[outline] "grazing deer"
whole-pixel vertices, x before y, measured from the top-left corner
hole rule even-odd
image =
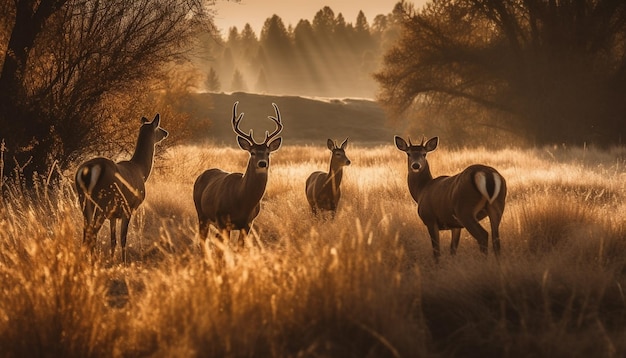
[[[418,205],[418,214],[427,228],[431,239],[435,260],[438,261],[440,254],[439,231],[450,229],[452,234],[450,250],[451,255],[455,255],[459,242],[461,229],[465,228],[478,242],[481,252],[486,255],[488,251],[488,233],[478,222],[488,216],[490,220],[493,248],[497,257],[500,253],[499,226],[504,210],[507,190],[505,180],[494,168],[477,164],[470,166],[457,175],[451,176],[441,176],[433,179],[426,156],[430,152],[434,151],[438,144],[438,137],[431,138],[425,144],[415,145],[408,143],[399,136],[395,136],[396,147],[408,155],[408,184],[411,195]]]
[[[345,152],[348,142],[347,138],[339,147],[330,139],[327,140],[327,147],[332,152],[329,172],[316,171],[309,176],[306,181],[306,196],[313,213],[317,216],[318,209],[332,212],[331,213],[334,218],[336,212],[338,203],[341,195],[340,188],[343,172],[343,167],[351,164]]]
[[[276,125],[276,129],[270,134],[266,131],[265,140],[259,144],[254,141],[252,129],[248,135],[238,128],[245,113],[237,114],[237,108],[238,102],[234,102],[232,121],[233,130],[237,135],[237,141],[240,148],[247,151],[250,155],[245,173],[228,173],[216,168],[206,170],[195,180],[193,196],[199,223],[199,234],[203,241],[207,237],[210,223],[220,231],[216,236],[221,240],[220,234],[229,239],[231,230],[240,230],[238,241],[241,247],[245,246],[245,238],[249,232],[253,221],[260,212],[260,201],[264,194],[268,178],[269,161],[270,153],[280,149],[282,137],[274,138],[284,129],[277,104],[273,104],[276,116],[268,116]]]
[[[134,154],[130,160],[116,163],[109,159],[100,157],[94,158],[85,162],[78,167],[75,178],[76,188],[84,219],[83,244],[88,244],[93,254],[98,233],[107,218],[110,222],[111,244],[111,258],[114,254],[116,245],[116,229],[117,219],[121,219],[120,237],[121,241],[121,262],[126,263],[126,242],[129,223],[132,215],[145,198],[145,183],[149,176],[153,165],[155,145],[168,136],[168,132],[159,126],[160,122],[160,117],[158,113],[150,123],[144,116],[140,129]]]

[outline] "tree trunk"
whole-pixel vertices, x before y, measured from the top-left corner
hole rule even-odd
[[[34,171],[43,171],[47,159],[45,154],[46,150],[42,148],[44,142],[49,142],[50,129],[42,125],[38,115],[29,109],[27,92],[24,86],[24,73],[27,66],[29,54],[47,19],[65,4],[67,0],[24,0],[15,2],[15,17],[4,59],[2,70],[0,74],[0,139],[4,139],[6,143],[5,164],[4,173],[9,176],[22,166],[29,162],[22,174],[26,180],[30,180]]]

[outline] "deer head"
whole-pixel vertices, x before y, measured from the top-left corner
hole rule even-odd
[[[408,158],[408,167],[410,172],[417,173],[425,171],[428,167],[428,163],[425,156],[436,149],[438,144],[438,137],[433,137],[424,143],[424,138],[419,145],[413,145],[409,137],[408,143],[402,138],[398,136],[395,136],[395,143],[397,148],[407,154]]]
[[[272,102],[275,112],[275,116],[267,116],[276,124],[276,128],[271,134],[266,130],[265,140],[261,143],[254,141],[252,128],[248,133],[244,133],[239,127],[241,121],[245,113],[237,114],[237,108],[238,102],[234,102],[232,122],[233,130],[237,135],[237,141],[240,148],[250,153],[249,167],[254,168],[256,172],[267,172],[269,165],[269,155],[280,148],[282,141],[282,137],[274,138],[282,132],[283,127],[278,106]]]
[[[140,135],[149,136],[155,136],[152,140],[153,143],[158,143],[167,137],[169,133],[167,131],[160,127],[160,115],[156,114],[153,120],[151,121],[144,117],[141,118],[142,125],[140,129]]]
[[[332,152],[331,161],[331,170],[338,170],[345,166],[349,166],[351,163],[350,159],[346,155],[345,150],[347,146],[348,142],[348,138],[346,138],[339,147],[336,143],[330,139],[327,140],[327,145],[328,149]]]

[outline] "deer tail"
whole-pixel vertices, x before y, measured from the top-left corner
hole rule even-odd
[[[488,171],[490,172],[481,171],[477,171],[474,176],[474,181],[477,189],[490,204],[497,198],[500,192],[502,185],[502,179],[500,175],[496,172]]]
[[[91,165],[84,165],[79,168],[76,175],[76,182],[78,187],[86,194],[91,195],[92,192],[100,177],[102,170],[102,166],[99,164],[93,164]]]
[[[94,189],[99,180],[102,173],[102,165],[95,163],[83,165],[77,170],[76,179],[77,190],[83,194],[80,202],[85,218],[90,222],[94,221],[95,209],[97,206],[93,196]]]

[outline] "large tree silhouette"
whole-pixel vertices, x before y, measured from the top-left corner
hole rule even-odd
[[[122,0],[98,1],[92,0],[17,0],[6,6],[6,33],[0,39],[7,38],[6,51],[1,53],[2,69],[0,73],[0,137],[6,144],[4,175],[17,172],[29,181],[35,173],[45,174],[54,162],[64,168],[86,150],[100,151],[105,145],[111,145],[111,131],[139,118],[119,119],[109,105],[117,98],[128,100],[131,94],[136,100],[150,90],[146,86],[147,81],[160,77],[163,65],[182,58],[187,45],[200,24],[208,25],[208,18],[201,0],[142,0],[129,2]]]
[[[418,13],[410,12],[405,13],[403,38],[386,54],[384,69],[375,76],[381,86],[380,99],[396,114],[425,107],[444,109],[439,120],[450,114],[460,117],[466,112],[465,124],[477,116],[490,119],[484,123],[502,125],[511,130],[523,130],[539,143],[567,142],[573,143],[592,142],[603,144],[620,142],[626,130],[626,2],[619,0],[536,0],[514,1],[486,0],[444,0],[431,3]]]

